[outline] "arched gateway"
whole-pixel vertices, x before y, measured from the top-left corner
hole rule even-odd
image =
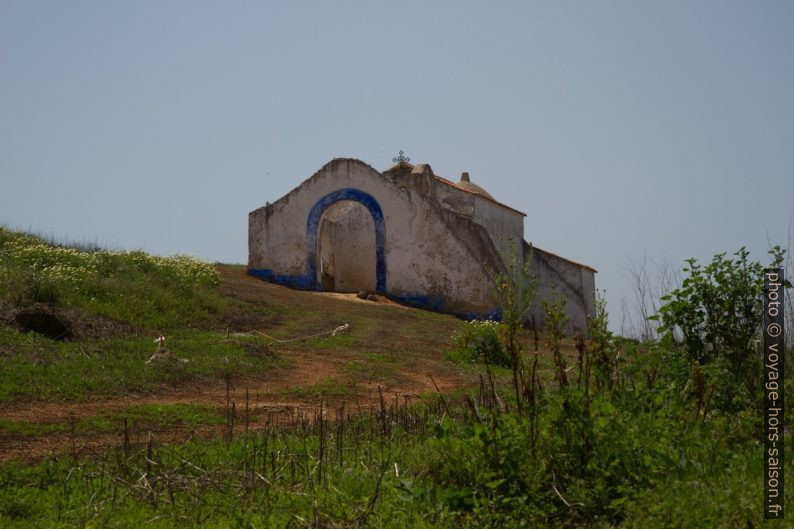
[[[532,246],[524,241],[524,214],[494,199],[484,188],[473,183],[466,172],[458,183],[436,176],[428,164],[411,165],[406,157],[398,157],[394,166],[381,172],[356,159],[334,159],[281,199],[249,213],[249,273],[264,279],[300,289],[344,291],[377,290],[405,303],[470,318],[499,317],[489,279],[497,271],[505,270],[504,258],[512,240],[522,250],[518,258],[527,260]],[[533,273],[538,281],[538,300],[530,311],[540,325],[545,321],[540,301],[557,292],[566,298],[570,332],[585,331],[587,315],[593,314],[595,270],[534,247],[531,252]]]
[[[368,244],[363,244],[352,252],[345,252],[351,245],[340,245],[330,244],[332,258],[346,253],[346,272],[355,278],[355,273],[350,274],[351,266],[355,272],[358,267],[365,268],[368,260],[368,253],[374,253],[375,261],[375,274],[374,289],[380,292],[387,292],[385,249],[385,236],[386,231],[383,212],[376,199],[366,192],[353,188],[343,188],[325,195],[316,202],[309,213],[306,225],[307,270],[306,275],[315,278],[315,288],[326,290],[344,290],[328,288],[323,283],[322,264],[319,235],[322,225],[321,221],[333,206],[349,202],[362,205],[370,213],[374,226],[374,248],[367,248]],[[363,231],[366,237],[367,226],[354,216],[348,214],[353,222],[341,223],[345,220],[343,216],[338,223],[349,232]],[[344,289],[348,291],[367,290],[366,278],[360,278],[355,282],[351,282],[351,286]],[[347,242],[353,239],[358,237],[350,237]]]

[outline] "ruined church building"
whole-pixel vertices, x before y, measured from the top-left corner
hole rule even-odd
[[[357,159],[335,158],[281,199],[249,213],[249,273],[266,280],[301,289],[344,292],[377,291],[408,305],[454,314],[467,318],[498,318],[500,314],[492,295],[489,279],[494,271],[505,270],[504,258],[509,255],[509,240],[517,242],[521,259],[529,259],[539,288],[529,315],[542,327],[545,321],[541,301],[556,292],[567,298],[568,333],[586,332],[587,316],[593,313],[595,298],[594,269],[532,246],[524,240],[524,213],[499,202],[464,173],[458,183],[436,176],[428,164],[411,165],[401,152],[393,166],[382,172]]]

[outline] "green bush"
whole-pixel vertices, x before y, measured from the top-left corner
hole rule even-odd
[[[489,416],[489,424],[475,423],[462,429],[459,424],[447,419],[437,424],[432,438],[427,441],[428,473],[434,485],[430,488],[438,502],[454,513],[473,518],[471,526],[515,527],[520,525],[537,526],[546,520],[549,508],[545,504],[550,498],[550,491],[547,485],[549,477],[527,446],[529,427],[527,421],[515,414]]]
[[[763,266],[758,262],[748,261],[749,252],[743,247],[733,254],[737,259],[726,258],[725,253],[715,255],[710,264],[701,267],[693,257],[687,260],[689,267],[682,270],[689,275],[683,281],[681,287],[661,298],[664,303],[652,320],[661,321],[660,332],[676,337],[680,337],[686,351],[694,362],[704,364],[725,355],[735,369],[742,370],[754,348],[753,341],[758,335],[762,318]],[[778,268],[783,260],[784,250],[777,246],[769,251],[771,259],[769,267]]]
[[[510,356],[502,345],[500,337],[501,324],[494,321],[481,321],[473,320],[466,323],[462,330],[453,334],[453,342],[455,343],[458,355],[465,361],[472,362],[480,362],[505,367],[510,367]]]
[[[558,293],[554,293],[550,301],[542,300],[542,304],[546,319],[546,326],[549,336],[551,349],[556,371],[555,379],[562,388],[568,385],[565,361],[560,349],[561,341],[564,335],[564,329],[569,320],[565,310],[567,299]]]
[[[687,392],[689,397],[695,401],[697,411],[705,416],[711,407],[728,412],[742,409],[756,402],[762,362],[755,342],[759,338],[762,319],[763,272],[765,267],[761,263],[747,259],[750,253],[743,247],[729,259],[725,253],[715,255],[708,265],[700,266],[694,258],[686,260],[690,267],[683,269],[687,275],[679,288],[660,299],[664,302],[657,314],[649,318],[661,322],[659,331],[670,346],[672,354],[682,353],[689,361]],[[784,250],[777,246],[769,251],[771,268],[778,268],[783,260]]]

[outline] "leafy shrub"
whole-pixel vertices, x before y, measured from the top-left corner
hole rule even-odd
[[[749,253],[744,247],[734,253],[734,258],[727,258],[725,253],[715,255],[708,265],[702,266],[693,258],[687,260],[689,267],[683,270],[688,274],[679,288],[660,299],[665,303],[651,319],[662,322],[659,331],[673,348],[677,345],[690,361],[688,392],[696,401],[698,412],[707,413],[710,405],[725,411],[734,411],[742,408],[755,400],[752,394],[757,388],[761,363],[755,344],[762,323],[763,264],[748,260]],[[783,262],[784,250],[777,246],[768,252],[771,258],[770,267],[776,268]]]
[[[509,365],[512,369],[513,383],[517,404],[520,411],[522,407],[521,393],[526,390],[523,380],[523,369],[521,357],[521,347],[518,339],[518,335],[528,313],[537,290],[537,283],[532,271],[531,265],[533,256],[532,246],[519,245],[511,237],[508,241],[508,253],[500,254],[506,266],[505,270],[491,276],[492,293],[502,314],[502,320],[504,324],[504,342],[509,358]],[[535,384],[536,362],[531,369],[529,394],[535,394]]]
[[[514,413],[490,417],[490,424],[475,423],[464,428],[447,418],[435,426],[435,435],[427,442],[428,473],[435,485],[433,489],[435,498],[453,513],[466,514],[474,518],[472,526],[513,527],[523,524],[537,526],[547,519],[542,504],[550,499],[550,491],[547,486],[548,475],[527,447],[528,422]]]
[[[565,311],[566,298],[556,293],[552,297],[551,301],[541,300],[546,318],[546,325],[549,336],[550,344],[556,370],[556,381],[563,387],[568,385],[565,361],[562,355],[560,347],[561,340],[564,335],[564,328],[568,321],[568,318]]]
[[[510,367],[510,357],[503,347],[500,338],[501,323],[489,320],[483,321],[472,320],[466,323],[462,330],[453,334],[453,340],[462,359],[469,362],[482,362],[492,365],[496,365],[504,367]]]
[[[681,287],[660,299],[665,302],[653,320],[661,320],[660,332],[674,335],[678,332],[691,359],[702,364],[721,356],[727,356],[735,369],[741,369],[754,347],[752,342],[758,336],[762,314],[763,274],[764,267],[760,263],[747,260],[749,253],[744,247],[734,253],[735,259],[727,258],[725,253],[715,255],[710,264],[701,267],[693,257],[687,260],[689,267],[682,270],[689,275],[683,280]],[[772,259],[770,267],[777,267],[782,263],[784,250],[777,246],[768,252]]]
[[[596,387],[611,387],[617,382],[618,374],[618,363],[616,337],[609,329],[605,298],[602,293],[597,293],[595,301],[594,314],[588,317],[588,329],[592,343],[592,349],[589,353],[590,357],[585,364],[585,385],[589,384],[590,370],[591,366],[595,368],[595,381]]]

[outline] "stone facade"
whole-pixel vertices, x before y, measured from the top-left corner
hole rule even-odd
[[[554,290],[566,296],[570,333],[586,332],[586,316],[592,313],[594,302],[594,270],[536,248],[524,242],[523,225],[524,214],[497,201],[464,174],[460,182],[452,182],[436,176],[428,164],[412,165],[402,161],[382,173],[356,159],[334,159],[284,197],[249,214],[249,273],[267,280],[302,289],[354,292],[362,290],[376,290],[407,304],[470,318],[492,318],[500,316],[490,290],[489,279],[495,271],[505,269],[502,255],[506,255],[511,240],[523,245],[522,258],[532,255],[532,269],[538,280],[539,299],[548,298]],[[538,299],[530,312],[539,325],[543,325],[542,307]]]

